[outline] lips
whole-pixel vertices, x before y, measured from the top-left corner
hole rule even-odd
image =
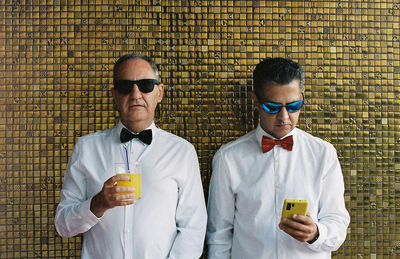
[[[275,126],[280,127],[289,127],[292,125],[288,124],[278,124]]]
[[[129,103],[129,107],[144,107],[145,105],[145,104],[141,102],[138,102],[134,101],[136,102],[131,102]]]

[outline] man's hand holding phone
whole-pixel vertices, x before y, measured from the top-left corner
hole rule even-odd
[[[319,235],[318,228],[311,217],[309,212],[307,212],[308,201],[302,200],[285,200],[283,208],[282,213],[281,223],[279,224],[279,228],[297,240],[301,242],[305,242],[312,243],[317,239]]]

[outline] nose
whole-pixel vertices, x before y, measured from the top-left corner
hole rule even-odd
[[[289,119],[289,114],[286,108],[287,107],[282,107],[280,111],[277,114],[277,118],[283,121],[285,121]]]
[[[136,84],[134,84],[133,87],[132,92],[129,94],[135,99],[140,99],[142,97],[142,93],[141,92]]]

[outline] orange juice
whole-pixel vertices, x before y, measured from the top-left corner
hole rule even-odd
[[[124,174],[118,174],[121,175],[126,175],[130,177],[130,181],[119,181],[117,182],[117,186],[125,186],[134,187],[135,189],[134,196],[135,200],[137,198],[141,198],[141,174],[139,173],[128,173]],[[120,195],[128,194],[128,192],[121,192]]]

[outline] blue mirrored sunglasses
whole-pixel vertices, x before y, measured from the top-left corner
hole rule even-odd
[[[289,113],[294,113],[299,111],[302,107],[304,103],[304,101],[303,100],[299,100],[285,105],[283,105],[279,103],[270,102],[266,102],[262,103],[262,107],[264,111],[270,114],[275,114],[279,112],[284,106]]]

